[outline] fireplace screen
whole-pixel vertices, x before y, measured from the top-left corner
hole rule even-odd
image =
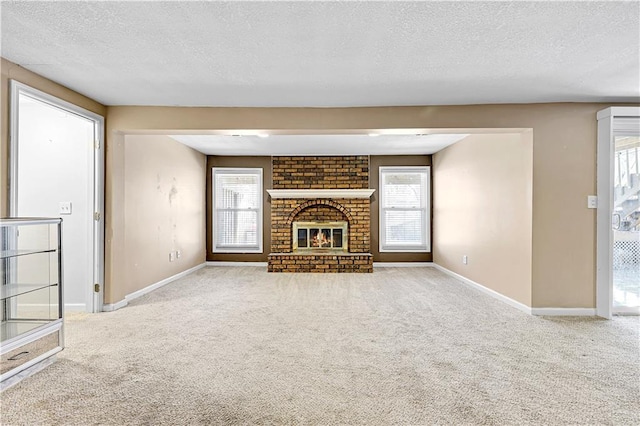
[[[347,222],[293,222],[293,251],[316,250],[333,250],[346,252],[348,249]]]

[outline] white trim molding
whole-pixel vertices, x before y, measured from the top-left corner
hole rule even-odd
[[[263,253],[263,191],[264,185],[263,172],[263,168],[245,168],[213,167],[211,170],[211,179],[212,213],[211,217],[212,243],[212,253]],[[219,227],[224,227],[223,223],[218,221],[219,212],[225,212],[225,214],[256,213],[255,224],[256,239],[255,243],[245,243],[233,242],[224,244],[218,241],[216,233],[225,234]],[[219,191],[224,194],[224,181],[219,179],[229,175],[235,176],[239,175],[256,178],[255,184],[256,196],[255,205],[251,206],[247,205],[239,206],[237,201],[223,201],[226,197],[225,196],[219,197],[215,191]],[[231,189],[230,193],[239,194],[237,189]]]
[[[379,230],[378,235],[380,253],[391,252],[412,252],[431,253],[431,218],[430,214],[431,208],[431,166],[380,166],[379,170]],[[388,232],[386,218],[390,212],[397,213],[401,212],[420,213],[420,241],[387,242]],[[420,179],[418,201],[417,205],[406,205],[390,196],[389,201],[385,195],[389,195],[385,189],[387,175],[417,175]]]
[[[204,267],[206,263],[201,264],[162,280],[125,296],[125,299],[112,304],[103,304],[103,312],[111,312],[127,306],[129,302],[155,290],[174,281],[186,276]]]
[[[64,306],[64,310],[67,312],[88,312],[86,311],[92,312],[89,310],[87,310],[87,305],[83,303],[65,303]]]
[[[87,251],[92,258],[91,273],[93,278],[87,283],[90,287],[86,293],[86,301],[81,310],[88,312],[101,312],[104,295],[104,196],[105,156],[104,130],[105,117],[72,103],[18,81],[10,79],[10,106],[9,183],[9,204],[10,216],[20,216],[17,207],[19,185],[18,180],[19,134],[19,105],[20,95],[28,97],[71,114],[85,119],[94,123],[93,136],[93,142],[94,148],[89,170],[90,175],[86,177],[91,187],[87,208],[93,208],[93,218],[99,218],[91,221],[91,229],[87,246]],[[81,304],[65,305],[65,309],[74,311]],[[98,292],[94,291],[94,284],[98,284]]]
[[[614,236],[612,228],[612,218],[614,211],[614,166],[615,136],[627,136],[637,134],[640,121],[640,107],[611,107],[597,112],[597,193],[596,234],[596,314],[601,317],[611,319],[613,312],[613,252]]]
[[[115,311],[124,307],[128,305],[128,301],[124,299],[115,303],[107,304],[103,304],[103,312],[110,312]]]
[[[346,199],[369,199],[376,189],[268,189],[267,191],[272,199]]]
[[[432,262],[373,262],[373,268],[399,267],[433,267],[436,265]]]
[[[473,288],[482,292],[511,306],[525,313],[532,314],[532,308],[524,304],[486,287],[474,281],[434,263],[433,266],[444,273],[453,277]]]
[[[602,110],[597,113],[597,120],[608,118],[613,116],[622,117],[636,117],[640,116],[640,107],[626,106],[620,107],[610,107]]]
[[[228,261],[207,261],[205,266],[222,267],[228,267],[245,266],[268,267],[268,262],[246,262],[238,261],[240,262]]]
[[[533,315],[540,316],[596,316],[596,308],[532,308],[531,310]]]
[[[449,275],[478,290],[526,313],[537,316],[596,316],[596,308],[554,308],[550,307],[544,308],[538,308],[530,307],[482,285],[463,276],[449,270],[437,264],[433,263],[433,267]]]

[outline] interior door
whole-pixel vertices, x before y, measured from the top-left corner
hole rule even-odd
[[[96,312],[102,309],[103,234],[102,221],[102,162],[101,143],[103,119],[95,114],[24,85],[13,81],[12,86],[11,159],[10,212],[12,217],[62,217],[63,283],[65,310]],[[95,284],[99,284],[97,293]]]

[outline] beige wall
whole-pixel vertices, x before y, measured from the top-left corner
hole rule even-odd
[[[124,142],[124,243],[120,286],[112,281],[105,295],[105,304],[122,300],[127,295],[164,279],[201,264],[205,261],[205,172],[206,156],[165,136],[127,135]],[[181,257],[171,263],[169,257],[170,251],[181,250]]]
[[[517,134],[473,135],[433,155],[433,191],[434,209],[433,213],[434,257],[435,263],[526,305],[531,307],[532,295],[531,283],[532,257],[532,185],[533,155],[530,133],[523,135]],[[468,256],[468,265],[462,263],[462,255]]]
[[[532,255],[532,307],[595,307],[595,210],[586,209],[586,195],[595,194],[596,161],[596,112],[611,105],[580,103],[545,104],[350,108],[193,108],[165,107],[109,107],[107,126],[108,143],[118,139],[118,132],[182,132],[209,130],[257,129],[278,131],[286,133],[341,132],[364,132],[377,129],[477,129],[484,132],[488,129],[533,129],[533,232]],[[107,183],[117,189],[122,179],[118,163],[120,154],[114,143],[107,153]],[[117,216],[123,211],[116,194],[107,194],[107,204],[112,215],[107,214],[107,233],[115,235],[113,227],[122,219]],[[122,245],[121,238],[108,241],[107,251],[116,253]],[[110,264],[107,268],[118,269],[118,264]]]
[[[123,281],[125,236],[124,231],[124,133],[166,134],[170,131],[182,132],[212,130],[253,129],[303,133],[326,132],[336,133],[363,132],[378,129],[506,129],[533,129],[533,233],[532,256],[532,307],[595,307],[595,210],[586,209],[586,195],[595,194],[596,162],[596,112],[612,105],[580,103],[398,107],[354,108],[204,108],[156,107],[107,107],[28,71],[3,59],[1,64],[0,137],[0,213],[6,213],[8,166],[8,79],[13,78],[102,115],[106,114],[107,162],[106,169],[106,294],[126,294],[121,289]]]
[[[9,175],[8,171],[9,163],[8,157],[9,153],[9,130],[10,108],[10,79],[15,80],[74,104],[104,117],[106,116],[106,107],[76,92],[38,75],[0,57],[0,167],[1,171],[0,176],[0,217],[5,217],[8,213]]]

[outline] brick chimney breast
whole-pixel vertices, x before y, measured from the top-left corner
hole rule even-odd
[[[372,256],[370,252],[370,192],[354,191],[336,191],[343,197],[352,192],[357,193],[356,198],[283,198],[271,196],[271,253],[268,257],[269,272],[372,272]],[[369,182],[369,156],[279,156],[272,158],[273,190],[367,190]],[[292,253],[292,228],[295,221],[306,222],[325,222],[346,221],[348,225],[348,253],[321,252],[315,253]],[[316,193],[332,192],[334,191],[316,191]]]

